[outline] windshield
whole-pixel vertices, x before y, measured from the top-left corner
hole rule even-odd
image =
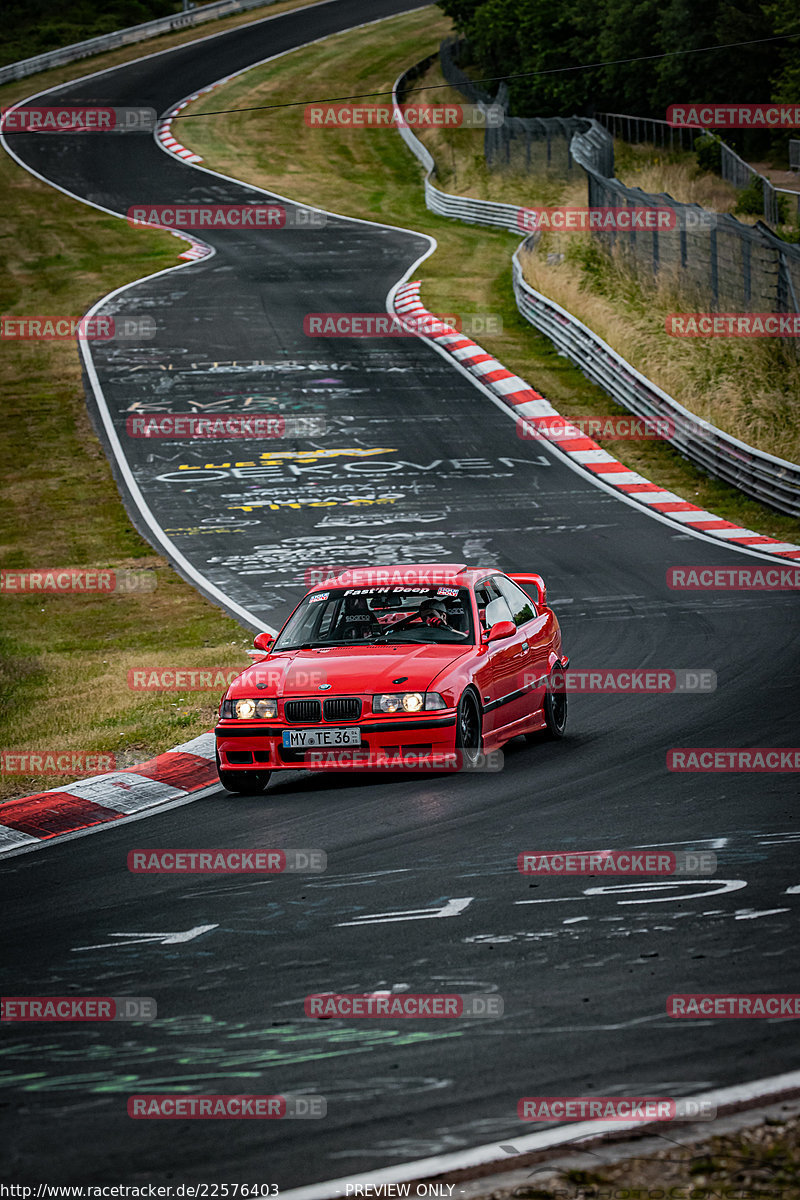
[[[472,613],[469,589],[453,587],[383,587],[333,588],[312,593],[305,598],[277,639],[273,650],[390,643],[451,643],[470,644],[474,642]]]

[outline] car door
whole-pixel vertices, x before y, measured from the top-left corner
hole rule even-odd
[[[487,648],[490,670],[489,691],[483,696],[485,732],[506,732],[516,724],[522,721],[529,712],[523,681],[528,661],[528,642],[523,630],[518,628],[513,636],[490,643]],[[479,613],[485,608],[484,627],[487,631],[501,621],[514,621],[513,613],[507,601],[498,588],[496,579],[490,578],[475,587]]]
[[[522,706],[523,716],[528,716],[542,707],[550,665],[550,654],[554,641],[550,635],[547,615],[540,615],[535,601],[516,584],[505,576],[495,576],[493,582],[508,604],[518,631],[522,634],[525,655],[519,687],[523,689],[524,695]]]

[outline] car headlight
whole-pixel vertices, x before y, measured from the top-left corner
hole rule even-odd
[[[373,713],[394,713],[398,712],[415,713],[425,710],[445,709],[446,705],[440,694],[435,693],[403,692],[401,693],[376,694],[373,699]]]
[[[380,713],[413,712],[418,712],[423,709],[424,701],[424,694],[417,692],[405,692],[401,693],[392,693],[376,695],[373,700],[373,712]]]
[[[277,717],[277,701],[273,699],[256,699],[244,698],[242,699],[225,699],[222,703],[220,712],[221,718],[236,718],[245,720],[256,719],[269,719]]]

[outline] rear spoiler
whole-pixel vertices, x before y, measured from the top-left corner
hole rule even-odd
[[[539,607],[547,607],[547,596],[546,587],[543,578],[538,573],[521,573],[508,573],[508,578],[520,585],[525,589],[535,588],[537,596],[537,602]]]

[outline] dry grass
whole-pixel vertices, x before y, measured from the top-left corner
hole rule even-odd
[[[653,193],[665,193],[684,203],[694,203],[715,211],[733,213],[739,196],[738,190],[719,176],[709,172],[699,171],[694,152],[664,149],[645,144],[630,144],[618,138],[614,142],[615,174],[629,186]]]
[[[520,253],[526,282],[576,315],[640,371],[690,411],[745,442],[790,461],[800,461],[800,364],[794,351],[768,339],[676,338],[665,333],[665,320],[670,313],[692,311],[694,307],[678,294],[669,280],[662,279],[657,289],[640,286],[617,260],[610,261],[593,246],[588,235],[559,237],[547,234],[534,252]],[[563,253],[563,262],[553,259]]]
[[[718,1135],[699,1143],[678,1144],[677,1137],[662,1151],[644,1158],[631,1158],[615,1163],[599,1163],[594,1155],[585,1155],[586,1169],[553,1170],[544,1165],[531,1168],[527,1182],[513,1188],[500,1186],[482,1193],[480,1200],[578,1200],[602,1200],[609,1197],[629,1198],[690,1197],[694,1200],[718,1200],[721,1196],[746,1200],[800,1200],[800,1118],[790,1116],[785,1119],[770,1118],[760,1125],[727,1135]]]

